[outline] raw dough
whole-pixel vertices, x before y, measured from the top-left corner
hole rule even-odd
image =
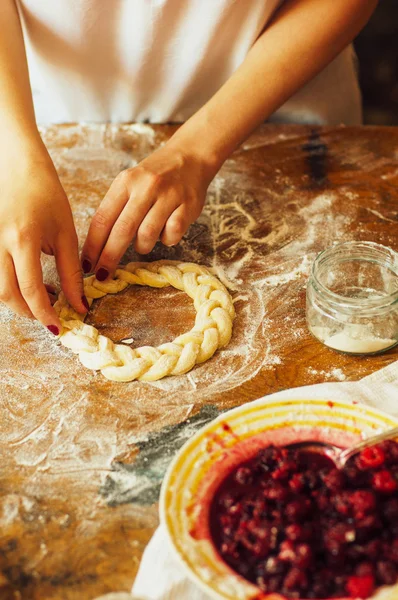
[[[145,346],[133,349],[123,344],[115,344],[108,338],[99,334],[96,328],[84,323],[85,316],[77,313],[68,303],[62,291],[54,306],[63,326],[59,338],[62,344],[78,354],[81,362],[85,367],[95,370],[100,370],[107,379],[114,381],[131,381],[137,379],[143,381],[154,381],[169,375],[178,375],[188,372],[196,364],[204,362],[212,356],[218,348],[225,346],[230,340],[232,332],[232,324],[235,314],[231,296],[225,286],[206,268],[196,264],[162,260],[151,263],[141,263],[133,262],[116,270],[115,279],[101,283],[93,275],[84,280],[84,292],[90,305],[94,299],[119,292],[131,285],[147,285],[153,287],[165,287],[170,285],[187,293],[193,300],[197,313],[194,327],[188,332],[179,336],[172,342],[163,344],[157,347]]]

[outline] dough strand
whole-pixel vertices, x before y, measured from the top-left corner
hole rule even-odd
[[[158,347],[143,346],[135,349],[123,344],[115,344],[108,338],[100,334],[96,328],[84,323],[85,315],[79,315],[70,305],[61,291],[54,307],[60,318],[63,328],[59,336],[61,343],[78,355],[81,363],[87,368],[100,371],[108,380],[124,382],[135,380],[148,381],[156,381],[166,376],[184,374],[195,366],[209,359],[216,351],[229,343],[232,333],[232,326],[235,313],[232,299],[227,289],[207,268],[193,263],[161,260],[150,263],[133,262],[117,269],[113,280],[99,282],[94,275],[84,278],[84,293],[90,306],[94,300],[109,294],[116,294],[131,285],[139,285],[159,288],[172,286],[187,293],[193,300],[197,313],[194,327],[188,332],[179,336],[172,342],[163,344]]]

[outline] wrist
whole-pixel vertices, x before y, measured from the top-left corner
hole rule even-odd
[[[38,130],[33,128],[29,131],[22,131],[18,129],[10,130],[5,132],[0,141],[0,163],[3,165],[9,161],[13,162],[17,159],[20,162],[32,163],[37,162],[43,163],[49,160],[48,152],[42,140]]]
[[[215,176],[232,151],[228,147],[224,140],[208,120],[206,115],[197,113],[187,121],[177,130],[167,143],[168,148],[178,148],[186,155],[190,156],[196,163],[201,165],[204,175],[210,182]]]

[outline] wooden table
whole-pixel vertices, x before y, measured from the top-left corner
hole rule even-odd
[[[166,379],[154,384],[110,382],[86,369],[38,324],[25,321],[0,308],[0,455],[0,599],[55,600],[90,600],[106,592],[130,589],[144,548],[158,523],[156,503],[164,471],[177,450],[198,428],[224,410],[281,389],[326,381],[357,380],[397,359],[397,349],[376,357],[360,358],[341,355],[331,351],[310,336],[305,323],[305,284],[315,253],[338,240],[371,240],[397,248],[398,196],[398,128],[324,128],[263,126],[225,165],[211,187],[204,212],[179,246],[168,249],[158,245],[149,259],[168,258],[210,265],[224,282],[229,282],[238,314],[231,345],[188,375]],[[172,127],[83,125],[48,128],[43,133],[72,205],[81,243],[94,211],[118,171],[133,165],[169,137]],[[195,312],[185,294],[169,288],[158,290],[132,287],[121,294],[98,301],[89,320],[114,340],[133,336],[137,344],[156,344],[168,341],[191,326]],[[51,259],[44,263],[47,282],[57,282]],[[132,251],[124,259],[133,260]]]

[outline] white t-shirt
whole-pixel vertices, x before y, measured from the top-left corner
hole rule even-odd
[[[283,0],[18,0],[24,31],[37,122],[42,124],[81,121],[110,121],[114,122],[145,121],[153,122],[184,121],[199,109],[223,84],[244,60],[249,50]],[[355,124],[361,120],[360,97],[353,61],[353,53],[350,46],[334,62],[275,114],[275,120],[336,124],[340,123]]]

